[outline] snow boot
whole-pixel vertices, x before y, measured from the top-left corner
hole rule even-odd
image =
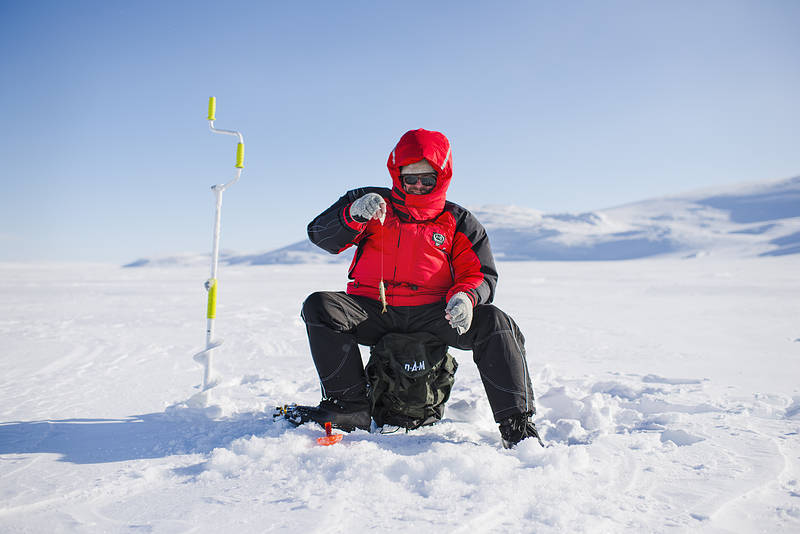
[[[543,448],[544,444],[541,439],[535,425],[531,419],[532,413],[520,413],[505,419],[499,423],[499,427],[502,438],[503,445],[506,449],[510,449],[516,446],[521,440],[531,437],[535,437]]]
[[[358,428],[369,431],[371,423],[370,406],[368,400],[364,399],[347,401],[335,399],[323,399],[318,406],[297,406],[293,408],[294,415],[289,420],[298,424],[313,421],[324,427],[326,422],[330,422],[334,428],[350,432]]]

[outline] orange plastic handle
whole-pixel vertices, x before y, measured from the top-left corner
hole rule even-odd
[[[322,437],[317,438],[317,442],[319,445],[328,446],[333,445],[341,441],[343,437],[343,434],[332,434],[332,426],[330,422],[326,422],[325,427],[326,435]]]

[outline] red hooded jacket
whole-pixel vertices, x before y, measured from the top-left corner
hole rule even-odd
[[[452,177],[452,155],[449,141],[442,133],[418,129],[405,133],[389,156],[387,164],[393,183],[392,189],[373,187],[362,188],[350,191],[308,225],[308,234],[311,241],[331,253],[338,253],[353,245],[358,247],[350,267],[347,293],[379,300],[379,281],[384,280],[388,305],[395,306],[413,306],[449,300],[457,291],[466,293],[474,305],[492,302],[497,275],[487,235],[483,227],[468,210],[446,200],[446,193]],[[401,167],[424,159],[437,170],[437,184],[426,195],[411,195],[404,192],[399,176]],[[378,193],[387,200],[387,213],[383,223],[374,219],[361,223],[350,217],[350,203],[370,192]]]

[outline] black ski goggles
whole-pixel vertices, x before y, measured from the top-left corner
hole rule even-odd
[[[428,187],[436,185],[437,179],[437,175],[434,171],[430,173],[410,174],[405,174],[401,175],[403,182],[408,185],[412,185],[417,184],[418,180],[424,186]]]

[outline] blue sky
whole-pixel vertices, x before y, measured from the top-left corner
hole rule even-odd
[[[793,1],[349,2],[61,2],[0,0],[0,90],[4,127],[0,136],[0,174],[4,195],[0,234],[0,261],[64,260],[126,262],[137,258],[210,250],[213,208],[210,185],[232,179],[236,140],[209,133],[205,119],[208,96],[217,96],[217,127],[242,130],[247,152],[242,180],[224,195],[222,247],[242,252],[262,252],[303,239],[307,222],[352,186],[388,184],[385,159],[403,131],[420,127],[443,131],[453,143],[454,175],[448,198],[463,205],[511,204],[555,212],[591,210],[707,186],[786,178],[800,174],[800,2]]]

